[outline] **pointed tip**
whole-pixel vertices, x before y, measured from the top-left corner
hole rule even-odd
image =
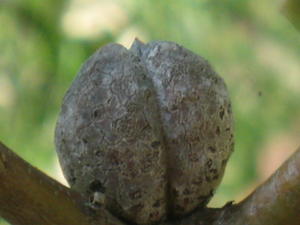
[[[137,37],[135,37],[133,44],[136,42],[137,42],[144,45],[144,42],[142,41]]]
[[[131,46],[131,49],[136,47],[140,47],[139,48],[145,45],[145,43],[138,38],[136,36]]]
[[[145,43],[141,41],[141,40],[136,37],[133,42],[130,48],[131,52],[132,51],[139,56],[142,54],[142,51],[145,46]]]

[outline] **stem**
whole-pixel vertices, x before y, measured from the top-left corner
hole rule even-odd
[[[227,213],[228,214],[225,219],[224,225],[264,225],[268,224],[277,225],[299,225],[300,211],[300,147],[270,178],[245,199],[237,205],[231,208]]]
[[[80,194],[64,186],[46,175],[23,160],[1,143],[0,144],[0,215],[12,224],[17,225],[30,225],[34,224],[45,225],[89,225],[93,224],[102,225],[120,225],[123,224],[113,217],[104,209],[94,212],[85,206],[84,199]]]

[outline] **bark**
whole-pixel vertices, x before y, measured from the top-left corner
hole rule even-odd
[[[83,225],[100,224],[119,225],[123,224],[110,215],[107,211],[100,209],[96,212],[89,208],[85,204],[85,200],[80,194],[69,189],[46,175],[23,160],[1,143],[0,144],[0,215],[9,222],[14,225],[30,225],[34,224],[45,225]]]
[[[9,222],[14,225],[30,225],[34,224],[45,225],[125,225],[106,210],[100,207],[97,210],[90,207],[87,200],[78,193],[64,186],[30,165],[19,157],[0,142],[0,215]],[[252,225],[295,225],[299,224],[300,212],[300,148],[298,151],[287,160],[266,182],[256,189],[253,193],[240,203],[234,205],[229,203],[222,208],[216,209],[203,208],[196,210],[184,218],[180,219],[175,219],[163,222],[159,225]]]
[[[264,225],[268,224],[277,225],[300,225],[300,151],[300,147],[268,180],[254,191],[253,193],[240,203],[234,207],[227,211],[227,217],[222,225]]]

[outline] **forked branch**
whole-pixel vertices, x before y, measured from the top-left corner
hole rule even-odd
[[[64,186],[46,175],[23,160],[1,143],[0,144],[0,215],[9,222],[14,225],[30,225],[34,224],[45,225],[122,225],[125,224],[113,216],[105,209],[101,208],[96,211],[86,205],[86,200],[78,193]],[[300,211],[300,148],[263,184],[244,200],[236,205],[229,204],[221,209],[198,209],[190,215],[180,220],[174,220],[161,223],[161,225],[220,225],[263,225],[267,224],[278,225],[299,225]]]

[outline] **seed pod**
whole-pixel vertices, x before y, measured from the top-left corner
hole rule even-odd
[[[97,199],[104,199],[101,203],[114,214],[128,221],[140,224],[148,224],[159,220],[167,216],[179,217],[200,206],[205,206],[221,180],[226,163],[233,149],[233,128],[230,102],[224,82],[213,70],[204,59],[174,43],[168,42],[153,42],[146,45],[136,40],[130,50],[116,44],[110,44],[99,50],[86,61],[64,98],[62,108],[56,129],[56,148],[63,171],[71,187],[89,197],[98,196]],[[100,202],[92,199],[92,202]]]
[[[174,216],[183,215],[189,212],[200,205],[204,206],[212,196],[215,189],[219,184],[223,175],[225,165],[233,149],[233,137],[231,107],[226,87],[222,78],[218,76],[204,59],[184,48],[174,43],[168,42],[155,42],[145,45],[137,40],[131,48],[141,59],[147,70],[147,75],[153,82],[159,105],[161,118],[165,137],[165,143],[167,155],[168,167],[169,200],[171,201],[168,211]]]
[[[56,145],[62,168],[71,187],[91,197],[95,193],[104,192],[105,196],[104,204],[111,211],[131,221],[143,222],[156,221],[166,214],[166,200],[165,192],[167,183],[164,151],[159,113],[152,82],[146,75],[145,67],[141,64],[139,58],[122,46],[115,44],[111,44],[97,51],[84,65],[64,98],[62,109],[56,130]]]

